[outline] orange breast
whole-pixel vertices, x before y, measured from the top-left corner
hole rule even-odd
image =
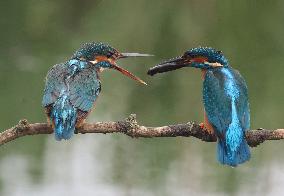
[[[206,113],[204,109],[204,126],[206,129],[210,134],[214,134],[214,130],[213,127],[209,121]]]
[[[204,69],[201,70],[202,76],[203,81],[205,78],[206,72],[208,72]]]
[[[209,133],[213,134],[214,132],[213,126],[211,124],[208,119],[205,109],[204,110],[204,126]],[[207,70],[203,69],[201,70],[202,76],[203,81],[205,79],[206,71]]]

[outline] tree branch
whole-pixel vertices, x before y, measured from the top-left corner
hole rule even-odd
[[[159,127],[147,127],[138,125],[135,114],[131,114],[128,118],[122,121],[112,122],[107,122],[85,123],[75,132],[83,134],[90,133],[101,133],[105,134],[110,133],[123,133],[131,137],[136,137],[134,138],[142,137],[146,138],[159,137],[175,137],[180,136],[185,137],[189,137],[191,136],[202,140],[208,142],[216,142],[216,137],[208,132],[206,129],[204,129],[194,122],[189,122],[185,124],[181,124],[171,125]],[[27,135],[48,134],[54,133],[51,127],[46,123],[39,123],[29,124],[27,120],[20,120],[18,125],[0,133],[0,146],[6,143],[16,139]],[[261,129],[247,131],[246,135],[246,139],[248,143],[252,148],[262,143],[267,140],[277,140],[284,139],[284,129],[269,130]]]

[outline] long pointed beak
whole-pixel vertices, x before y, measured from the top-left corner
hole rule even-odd
[[[158,73],[161,73],[170,71],[182,68],[188,66],[191,62],[191,60],[183,57],[184,56],[179,56],[181,57],[177,57],[173,59],[168,60],[153,67],[148,70],[147,74],[152,76]]]
[[[145,85],[147,85],[147,83],[143,81],[143,80],[138,77],[134,75],[130,72],[127,70],[122,68],[115,64],[112,64],[112,67],[120,72],[125,75],[133,79],[134,80],[135,80]]]
[[[153,56],[155,55],[147,54],[133,53],[121,53],[121,57],[120,55],[119,58],[123,58],[134,57],[146,57]]]

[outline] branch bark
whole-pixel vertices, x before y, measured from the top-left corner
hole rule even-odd
[[[141,137],[145,138],[160,137],[175,137],[180,136],[185,137],[189,137],[191,136],[202,140],[208,142],[216,142],[216,137],[208,132],[206,129],[204,129],[194,122],[190,122],[183,124],[170,125],[159,127],[151,127],[141,126],[137,123],[135,114],[131,114],[129,117],[122,121],[112,122],[106,122],[84,123],[76,132],[81,134],[92,133],[101,133],[105,134],[110,133],[122,133],[135,138]],[[39,123],[29,124],[27,120],[19,120],[19,124],[5,131],[0,133],[0,145],[2,145],[23,136],[30,135],[45,134],[49,134],[53,133],[51,126],[46,123]],[[269,130],[261,129],[247,131],[246,135],[246,139],[248,143],[252,148],[262,143],[267,140],[277,140],[284,139],[284,129]]]

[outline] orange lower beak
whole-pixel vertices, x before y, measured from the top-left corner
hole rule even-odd
[[[143,80],[136,76],[131,73],[125,69],[124,69],[113,63],[112,64],[114,69],[118,70],[118,71],[127,76],[133,79],[134,80],[135,80],[145,85],[147,85],[147,83],[143,81]]]

